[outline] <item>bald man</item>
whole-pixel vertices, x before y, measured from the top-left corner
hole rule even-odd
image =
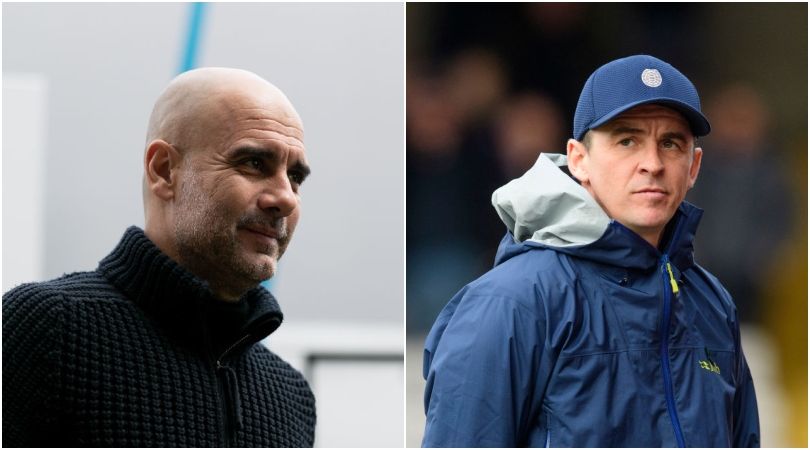
[[[310,171],[306,160],[301,119],[282,91],[253,73],[235,69],[207,68],[190,71],[175,78],[158,98],[149,121],[145,151],[143,186],[145,230],[130,226],[115,249],[91,272],[73,273],[51,281],[21,285],[3,295],[3,446],[208,447],[297,447],[314,445],[315,400],[304,377],[259,342],[279,327],[283,318],[275,298],[258,283],[273,276],[300,217],[300,188]]]

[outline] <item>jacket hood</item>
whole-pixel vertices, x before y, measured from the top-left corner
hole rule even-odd
[[[498,249],[495,266],[516,255],[538,247],[545,248],[606,264],[628,268],[649,269],[655,266],[663,256],[668,257],[680,271],[694,265],[693,250],[693,239],[703,211],[687,202],[683,201],[665,229],[663,251],[655,248],[634,232],[608,216],[593,198],[583,187],[560,168],[567,165],[567,156],[560,154],[542,153],[533,167],[519,178],[511,181],[494,192],[492,198],[492,203],[508,230]]]

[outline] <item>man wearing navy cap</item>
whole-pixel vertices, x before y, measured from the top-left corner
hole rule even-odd
[[[652,56],[638,55],[609,62],[595,71],[585,83],[575,112],[573,138],[567,142],[567,155],[543,154],[527,173],[495,191],[491,201],[508,230],[498,249],[494,269],[466,286],[443,308],[426,341],[424,359],[426,426],[423,446],[430,447],[676,447],[757,447],[760,443],[757,404],[752,380],[740,343],[739,326],[734,302],[718,280],[693,260],[693,242],[702,211],[683,199],[698,177],[702,153],[695,140],[711,131],[693,84],[674,67]],[[559,168],[567,166],[573,178]]]

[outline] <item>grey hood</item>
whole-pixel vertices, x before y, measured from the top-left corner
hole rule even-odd
[[[604,234],[611,220],[586,190],[558,167],[567,166],[567,157],[561,154],[541,153],[534,166],[521,177],[513,180],[496,190],[492,196],[492,203],[501,219],[513,235],[516,243],[527,241],[535,242],[552,247],[567,247],[587,245],[596,241]]]

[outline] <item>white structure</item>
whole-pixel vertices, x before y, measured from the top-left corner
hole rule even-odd
[[[36,75],[3,74],[3,103],[2,144],[4,151],[2,157],[2,198],[4,211],[2,227],[3,253],[3,292],[23,282],[43,279],[45,250],[43,244],[45,225],[44,219],[45,163],[44,157],[47,123],[47,84],[44,78]]]
[[[403,333],[401,328],[382,325],[323,322],[313,322],[300,324],[284,324],[263,343],[304,373],[316,395],[317,419],[315,445],[319,447],[400,447],[404,445],[404,394]]]

